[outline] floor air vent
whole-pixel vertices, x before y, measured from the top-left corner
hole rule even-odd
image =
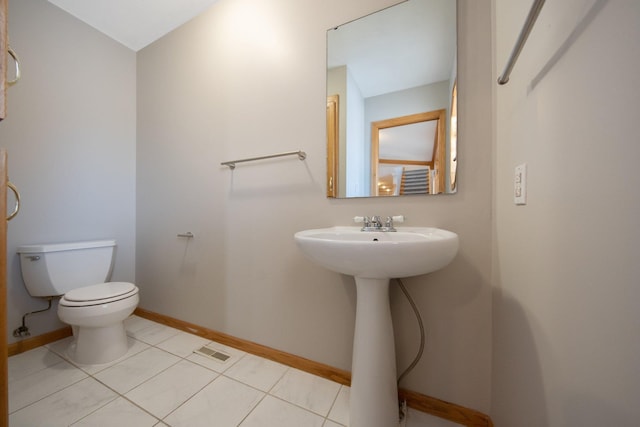
[[[216,350],[212,349],[208,347],[205,346],[193,351],[208,358],[214,359],[221,362],[226,362],[231,356]]]

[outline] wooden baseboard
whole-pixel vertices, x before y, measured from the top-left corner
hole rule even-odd
[[[351,376],[350,372],[339,369],[246,340],[241,339],[197,325],[149,311],[138,307],[133,314],[181,330],[194,334],[267,359],[275,361],[294,368],[323,377],[344,385],[350,385]],[[468,427],[494,427],[489,416],[478,411],[405,389],[399,389],[400,399],[405,399],[410,408]]]
[[[478,411],[412,391],[404,389],[399,389],[399,393],[400,399],[406,400],[408,407],[467,427],[493,427],[493,424],[489,416]]]
[[[350,372],[337,369],[332,367],[262,345],[250,341],[244,340],[194,324],[169,317],[143,309],[138,308],[133,312],[138,316],[215,341],[222,344],[289,366],[326,378],[344,385],[350,385]]]
[[[8,356],[12,356],[56,341],[72,335],[71,327],[65,327],[60,329],[37,336],[25,339],[8,345]]]

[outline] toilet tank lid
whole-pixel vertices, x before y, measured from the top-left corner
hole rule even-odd
[[[115,246],[116,244],[115,240],[95,240],[93,241],[86,241],[62,243],[44,244],[20,245],[15,252],[19,253],[39,253],[54,252],[72,250],[95,248],[104,247]]]

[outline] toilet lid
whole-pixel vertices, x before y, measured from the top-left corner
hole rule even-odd
[[[138,289],[134,284],[126,282],[108,282],[79,288],[68,292],[64,295],[64,299],[69,302],[90,302],[98,300],[117,298]]]

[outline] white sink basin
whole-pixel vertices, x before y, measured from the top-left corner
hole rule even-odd
[[[414,276],[432,272],[449,264],[458,251],[458,237],[455,233],[437,228],[419,227],[398,227],[396,232],[362,232],[359,227],[331,227],[329,228],[307,230],[296,233],[294,237],[300,249],[310,260],[332,271],[364,278],[398,278]]]
[[[301,250],[310,260],[332,271],[355,276],[357,295],[350,397],[350,427],[397,427],[399,421],[394,336],[389,299],[389,287],[390,279],[426,274],[442,268],[451,262],[458,250],[458,237],[455,233],[437,228],[417,227],[399,227],[396,232],[362,232],[359,227],[333,227],[298,232],[293,237]]]

